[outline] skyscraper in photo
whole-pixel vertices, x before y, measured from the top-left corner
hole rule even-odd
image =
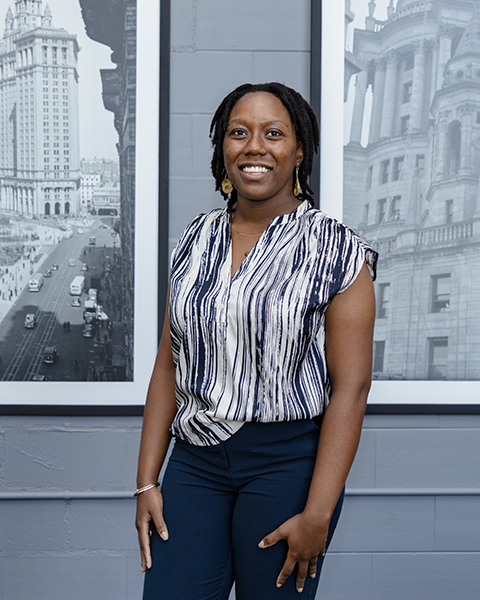
[[[355,29],[353,53],[361,68],[357,75],[350,139],[344,150],[344,219],[380,252],[379,272],[376,285],[377,307],[374,355],[374,376],[381,378],[471,380],[480,379],[480,186],[480,2],[472,0],[399,0],[396,4],[391,0],[384,22],[375,18],[376,3],[369,1],[365,29]]]
[[[80,206],[80,177],[77,57],[79,48],[75,35],[53,25],[53,16],[48,5],[42,6],[42,0],[14,0],[14,13],[9,6],[5,20],[5,30],[0,42],[0,210],[26,216],[78,214]]]

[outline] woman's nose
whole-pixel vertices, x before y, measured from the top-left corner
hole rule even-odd
[[[245,154],[265,154],[266,150],[264,141],[263,137],[260,132],[253,132],[248,139],[244,150]]]

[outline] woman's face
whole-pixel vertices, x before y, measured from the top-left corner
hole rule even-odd
[[[290,201],[294,198],[292,190],[292,176],[295,166],[301,162],[303,155],[301,143],[297,143],[295,131],[288,112],[279,98],[267,92],[246,93],[234,106],[231,112],[223,145],[225,167],[229,178],[237,191],[239,201],[243,200],[260,201],[275,199]]]

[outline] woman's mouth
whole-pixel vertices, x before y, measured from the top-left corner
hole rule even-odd
[[[262,166],[252,166],[251,165],[247,166],[241,167],[241,171],[248,174],[258,175],[270,172],[272,169],[268,167]]]

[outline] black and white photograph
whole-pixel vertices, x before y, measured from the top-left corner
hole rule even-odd
[[[453,0],[380,0],[376,1],[346,0],[345,5],[345,52],[343,220],[379,251],[378,277],[375,286],[377,299],[373,372],[373,379],[391,381],[421,381],[466,382],[480,380],[480,280],[476,277],[480,264],[480,7],[478,2],[457,2]]]
[[[125,382],[134,380],[135,166],[136,102],[136,0],[119,4],[105,0],[0,0],[0,16],[5,24],[0,39],[0,382]]]

